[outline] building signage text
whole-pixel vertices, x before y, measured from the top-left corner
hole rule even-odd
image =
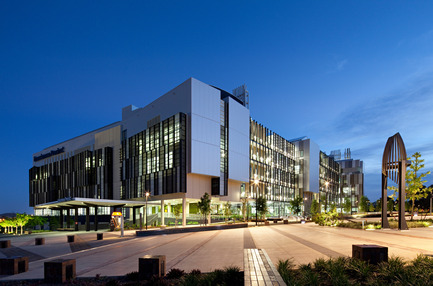
[[[63,147],[59,148],[55,149],[57,150],[51,150],[50,152],[43,154],[42,154],[39,156],[34,156],[34,162],[39,161],[52,156],[63,153],[65,148]]]

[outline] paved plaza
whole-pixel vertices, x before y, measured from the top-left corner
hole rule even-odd
[[[59,258],[76,259],[77,277],[118,276],[138,270],[138,258],[148,254],[159,255],[166,255],[167,269],[178,268],[188,271],[195,269],[207,272],[228,266],[237,266],[243,269],[243,261],[244,249],[251,248],[264,249],[275,265],[279,259],[293,258],[296,264],[310,263],[316,259],[343,256],[351,256],[352,244],[376,244],[388,247],[390,256],[397,255],[406,259],[413,259],[419,254],[433,254],[433,228],[411,229],[407,231],[389,230],[377,230],[369,231],[341,228],[321,227],[311,223],[305,224],[274,224],[264,226],[235,229],[209,231],[140,237],[135,237],[135,231],[125,231],[125,236],[120,239],[120,232],[104,232],[104,240],[96,240],[96,232],[59,232],[3,238],[12,240],[12,248],[0,249],[0,257],[15,256],[29,256],[29,271],[13,276],[1,276],[0,280],[31,279],[43,278],[44,262]],[[45,237],[45,245],[38,246],[34,245],[35,237]],[[67,243],[67,235],[76,234],[75,243]]]

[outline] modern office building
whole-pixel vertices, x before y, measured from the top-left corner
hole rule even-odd
[[[121,121],[112,124],[54,145],[33,154],[33,166],[29,171],[30,206],[34,207],[37,214],[54,214],[53,210],[68,217],[86,215],[86,225],[89,230],[89,215],[96,215],[108,215],[116,208],[123,208],[123,212],[135,222],[140,213],[153,213],[160,224],[164,225],[166,217],[171,217],[174,205],[182,205],[182,224],[186,224],[188,218],[197,216],[197,203],[204,193],[210,193],[215,213],[225,201],[239,206],[243,197],[253,205],[256,198],[263,195],[268,201],[270,213],[277,216],[290,214],[289,203],[295,196],[304,196],[307,205],[314,198],[319,199],[321,193],[329,194],[329,200],[335,200],[339,178],[339,166],[322,152],[316,144],[308,139],[289,141],[250,118],[248,90],[243,85],[231,93],[191,78],[144,107],[138,108],[131,105],[123,108]]]
[[[304,202],[304,209],[305,213],[309,213],[312,201],[315,200],[321,203],[323,210],[328,210],[330,205],[333,203],[339,206],[341,198],[340,185],[340,174],[341,170],[339,164],[335,162],[333,158],[325,154],[314,141],[304,136],[302,137],[290,140],[296,147],[297,159],[297,172],[299,175],[299,191],[303,194]]]
[[[212,194],[214,203],[221,201],[240,202],[240,192],[249,185],[249,151],[250,115],[247,103],[248,95],[238,91],[238,97],[222,90],[191,78],[143,108],[131,106],[123,108],[121,121],[47,148],[34,154],[34,163],[30,171],[30,205],[38,209],[72,209],[79,214],[90,207],[98,207],[97,213],[110,211],[109,207],[122,207],[142,208],[146,199],[146,192],[150,193],[148,200],[151,207],[160,206],[159,210],[167,209],[166,205],[183,204],[183,223],[189,211],[189,205],[196,203],[205,192]],[[164,225],[164,212],[161,212]],[[133,218],[137,217],[134,211]]]
[[[342,198],[349,198],[351,201],[352,209],[352,213],[358,212],[358,205],[361,199],[364,194],[364,180],[363,165],[363,161],[359,159],[351,159],[351,153],[350,148],[346,148],[344,152],[344,157],[342,158],[340,150],[336,150],[331,152],[330,157],[333,157],[335,161],[339,164],[341,168],[340,181],[340,187],[342,194]]]

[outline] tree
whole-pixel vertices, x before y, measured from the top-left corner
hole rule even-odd
[[[0,228],[1,226],[4,230],[4,233],[6,233],[7,223],[8,222],[4,219],[0,219]]]
[[[360,212],[367,212],[368,210],[368,201],[369,201],[367,197],[366,196],[362,196],[359,204],[359,208]]]
[[[21,229],[21,236],[23,233],[23,227],[27,224],[30,219],[30,216],[24,213],[25,214],[21,214],[18,213],[17,212],[15,220],[17,229],[19,226]]]
[[[374,212],[375,210],[375,208],[373,204],[369,204],[369,212]]]
[[[266,214],[267,214],[268,210],[267,202],[266,198],[262,197],[258,197],[256,200],[256,211],[258,214],[260,218],[264,219]]]
[[[11,219],[7,219],[7,218],[2,222],[2,226],[5,228],[4,231],[5,233],[9,233],[13,232],[11,230],[12,225],[11,223]]]
[[[376,207],[376,211],[380,212],[382,209],[382,201],[383,200],[379,199],[374,203],[376,204],[375,209]]]
[[[223,213],[225,217],[225,221],[227,222],[227,218],[232,214],[231,208],[231,204],[228,202],[227,202],[223,204]]]
[[[177,226],[177,222],[180,216],[182,210],[182,206],[179,204],[173,206],[173,213],[175,217],[175,226]]]
[[[299,196],[298,196],[293,199],[293,200],[289,202],[290,207],[293,213],[295,213],[297,216],[301,211],[301,207],[303,203],[303,198]]]
[[[42,229],[42,227],[48,220],[46,218],[39,216],[30,216],[30,219],[27,225],[32,226],[30,227],[41,226]]]
[[[406,199],[410,200],[412,204],[411,205],[411,220],[413,220],[415,201],[428,196],[428,194],[432,192],[432,188],[424,188],[423,185],[427,181],[423,179],[431,172],[429,171],[425,173],[420,173],[420,170],[425,167],[424,159],[420,159],[422,155],[418,152],[415,152],[408,160],[412,161],[406,174]]]
[[[49,220],[50,230],[56,230],[60,225],[59,220],[56,216],[53,216],[49,217]]]
[[[326,193],[324,194],[322,194],[320,200],[322,202],[324,202],[324,211],[327,212],[328,204],[328,197]]]
[[[200,212],[202,214],[204,218],[204,224],[207,224],[207,220],[206,219],[209,214],[210,214],[211,208],[211,200],[209,195],[206,191],[205,193],[200,199],[200,200],[197,205]]]
[[[310,211],[313,216],[318,214],[319,212],[320,214],[320,205],[318,201],[314,199],[312,202],[310,209]]]
[[[241,198],[242,206],[242,212],[243,220],[246,221],[247,212],[248,208],[248,199],[246,196],[245,198]]]
[[[350,214],[352,209],[352,203],[350,198],[345,198],[343,205],[344,212],[347,214]]]
[[[10,228],[11,226],[11,231],[9,232],[13,233],[13,228],[15,228],[15,234],[18,234],[18,227],[17,220],[16,218],[12,218],[8,220],[9,224]]]

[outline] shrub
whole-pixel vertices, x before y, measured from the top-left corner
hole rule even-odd
[[[306,265],[301,265],[299,268],[299,281],[301,285],[319,285],[319,275],[315,272],[313,270],[310,263]]]
[[[375,229],[375,225],[373,224],[368,224],[366,227],[366,229],[373,230]]]
[[[167,279],[178,279],[182,277],[183,275],[184,277],[185,272],[183,270],[176,268],[172,268],[166,275]]]
[[[191,275],[196,275],[197,276],[201,274],[201,271],[198,269],[194,269],[188,274]]]
[[[159,277],[155,275],[148,281],[149,282],[145,285],[160,286],[166,286],[173,285],[170,283],[162,277]]]
[[[204,281],[200,275],[196,275],[189,273],[180,281],[179,280],[179,285],[183,286],[187,286],[206,285],[212,285],[210,284],[201,283]]]
[[[348,267],[348,272],[351,278],[353,278],[357,280],[365,281],[372,276],[373,269],[371,265],[368,263],[364,261],[359,259],[354,258],[349,260]]]
[[[408,267],[408,271],[410,274],[411,272],[413,285],[421,285],[425,284],[425,281],[432,281],[433,279],[433,258],[426,256],[422,255],[418,255],[409,265]]]
[[[331,211],[319,214],[314,215],[313,217],[313,221],[317,224],[321,225],[322,226],[337,226],[339,223],[339,215],[337,212],[335,206]]]
[[[393,257],[389,258],[388,262],[383,262],[378,265],[378,277],[385,282],[385,283],[390,284],[396,280],[404,285],[406,285],[403,281],[406,281],[406,276],[405,263],[402,258],[396,257]]]
[[[139,281],[139,273],[138,271],[135,271],[128,273],[125,275],[125,279],[129,281]]]
[[[244,285],[243,273],[241,271],[240,273],[240,268],[236,266],[232,266],[224,268],[224,276],[223,280],[226,285]]]
[[[117,286],[122,284],[118,281],[114,279],[112,279],[108,280],[105,284],[107,286]]]
[[[348,277],[345,272],[346,268],[347,270],[348,259],[343,257],[339,257],[335,259],[330,259],[324,263],[324,273],[326,273],[326,275],[330,277],[331,283],[333,285],[349,285]]]
[[[296,280],[294,276],[294,272],[293,269],[295,265],[292,259],[288,259],[284,260],[279,260],[277,266],[277,270],[286,284],[288,285],[292,285],[292,281]]]
[[[396,257],[391,257],[388,262],[384,262],[374,265],[358,259],[345,257],[333,258],[327,260],[322,258],[316,260],[310,264],[299,265],[295,270],[292,260],[287,260],[279,261],[277,267],[280,274],[287,285],[385,285],[433,285],[433,258],[427,256],[419,255],[419,256],[407,264],[402,258]]]

